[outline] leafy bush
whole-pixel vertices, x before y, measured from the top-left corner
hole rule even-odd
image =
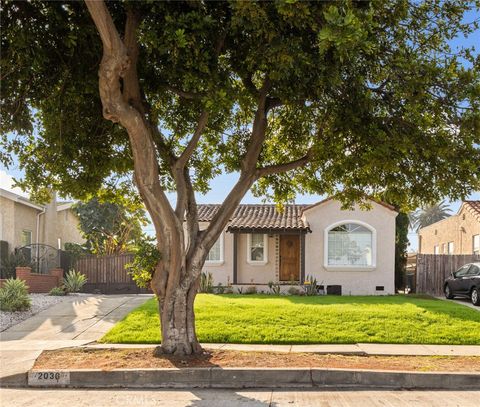
[[[218,283],[218,284],[215,288],[216,293],[219,294],[223,294],[225,291],[225,287],[220,284],[222,283]]]
[[[31,306],[31,300],[28,294],[28,288],[23,280],[10,278],[5,281],[3,285],[0,289],[0,309],[4,311],[21,311],[28,310]]]
[[[50,290],[49,295],[52,296],[63,296],[67,295],[67,293],[63,287],[54,287]]]
[[[67,274],[64,279],[63,284],[67,293],[79,292],[87,280],[86,276],[83,274],[74,270],[70,270]]]
[[[214,284],[213,280],[213,276],[211,272],[206,273],[202,271],[201,277],[199,291],[201,293],[212,293],[213,291],[213,284]]]
[[[144,240],[138,243],[133,262],[126,265],[132,278],[139,287],[148,289],[156,267],[161,257],[160,253],[152,241]]]
[[[281,288],[279,284],[272,281],[271,280],[268,284],[269,289],[271,294],[278,295],[280,294],[281,290]]]
[[[257,289],[256,286],[250,286],[245,289],[245,294],[255,294],[257,293]]]

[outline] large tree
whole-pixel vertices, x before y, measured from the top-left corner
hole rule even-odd
[[[133,172],[134,182],[154,224],[160,257],[151,284],[159,300],[163,352],[182,354],[201,351],[195,333],[193,305],[204,259],[248,189],[282,203],[301,192],[335,195],[347,205],[363,200],[366,195],[380,196],[388,189],[390,202],[413,207],[446,195],[456,199],[479,188],[479,65],[471,50],[451,50],[448,44],[454,36],[471,33],[475,25],[464,23],[461,16],[473,6],[465,1],[374,1],[366,2],[248,1],[102,2],[14,2],[6,0],[1,3],[2,47],[2,133],[8,148],[0,155],[8,165],[10,151],[16,153],[25,171],[24,187],[48,185],[78,198]],[[208,191],[209,181],[221,172],[237,172],[238,178],[206,230],[199,230],[195,193]],[[177,192],[174,206],[167,198],[167,191]]]

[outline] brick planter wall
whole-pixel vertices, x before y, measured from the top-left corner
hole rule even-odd
[[[16,267],[16,278],[19,279],[24,280],[29,288],[29,293],[48,293],[52,288],[60,285],[63,280],[63,269],[53,269],[47,274],[40,274],[32,273],[30,267]]]

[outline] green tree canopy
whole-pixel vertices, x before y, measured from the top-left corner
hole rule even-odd
[[[455,54],[447,44],[452,37],[471,31],[475,27],[461,23],[463,14],[472,5],[463,1],[379,1],[363,2],[112,2],[108,6],[121,36],[125,35],[126,9],[138,14],[138,75],[142,96],[140,109],[156,129],[163,188],[176,189],[169,168],[167,151],[178,155],[203,116],[209,115],[199,145],[190,161],[195,189],[207,191],[209,180],[221,171],[239,171],[248,141],[260,88],[268,88],[269,124],[257,167],[282,164],[309,154],[312,163],[285,174],[267,174],[256,183],[257,194],[271,193],[279,200],[293,197],[295,192],[338,194],[356,198],[365,192],[376,194],[388,186],[402,203],[439,198],[447,194],[456,199],[479,186],[478,122],[479,86],[478,62],[468,49]],[[102,118],[97,73],[103,47],[85,5],[80,2],[18,2],[2,1],[2,133],[16,132],[17,138],[9,145],[15,149],[26,172],[26,185],[49,185],[78,197],[99,188],[109,177],[128,173],[134,167],[127,135],[123,127]],[[33,136],[34,122],[39,126],[38,138]],[[465,68],[461,63],[467,59],[474,68]]]
[[[81,2],[14,2],[6,0],[1,3],[2,134],[8,146],[1,159],[8,162],[10,151],[17,154],[26,174],[23,186],[48,186],[80,198],[131,174],[155,226],[160,257],[151,284],[159,298],[163,352],[189,353],[200,349],[195,335],[193,305],[204,259],[248,189],[281,202],[292,199],[297,192],[335,195],[348,204],[370,195],[378,197],[388,191],[390,201],[404,207],[437,200],[446,195],[456,199],[480,188],[479,61],[470,49],[452,50],[448,41],[477,29],[479,23],[464,24],[462,15],[476,5],[470,1],[412,0],[332,1],[244,1],[108,2],[88,0]],[[199,231],[195,192],[208,190],[211,179],[222,172],[239,172],[239,178],[205,231]],[[176,191],[175,208],[170,203],[165,192]]]
[[[105,254],[107,255],[132,251],[144,240],[144,235],[142,231],[142,226],[146,226],[147,222],[143,205],[130,199],[124,199],[120,202],[110,201],[101,201],[99,198],[95,197],[86,202],[77,202],[73,208],[77,215],[79,220],[79,226],[86,241],[86,249],[95,254]]]

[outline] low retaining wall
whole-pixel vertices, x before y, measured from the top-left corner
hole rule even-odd
[[[47,293],[53,288],[58,286],[62,284],[63,278],[63,269],[58,268],[50,270],[49,274],[42,274],[32,273],[30,267],[16,267],[16,278],[19,279],[24,280],[26,284],[29,288],[29,293]]]

